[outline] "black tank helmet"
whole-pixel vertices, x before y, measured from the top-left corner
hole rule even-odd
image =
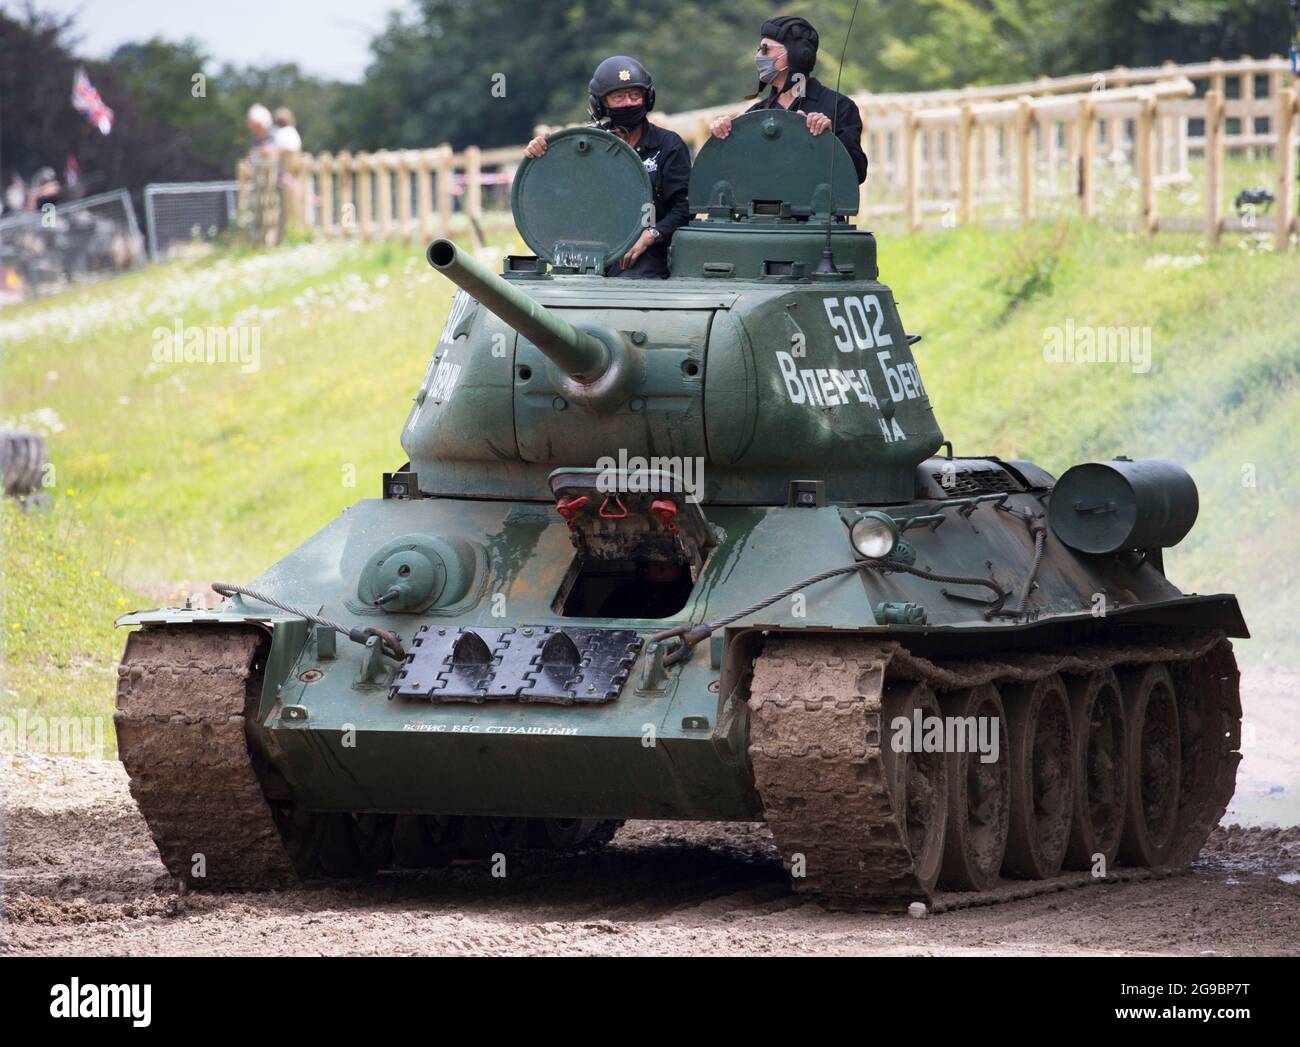
[[[640,62],[628,56],[614,56],[600,62],[589,84],[589,105],[593,119],[600,121],[609,116],[608,107],[602,102],[606,95],[616,90],[631,87],[642,87],[645,92],[645,108],[647,112],[653,110],[655,101],[655,90],[652,77]]]
[[[790,73],[802,73],[806,76],[811,74],[815,66],[819,41],[819,34],[808,21],[799,16],[788,15],[771,18],[763,22],[760,28],[760,36],[775,40],[786,47]]]

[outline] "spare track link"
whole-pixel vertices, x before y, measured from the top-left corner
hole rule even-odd
[[[989,683],[1030,682],[1053,673],[1089,673],[1116,666],[1168,662],[1181,688],[1197,688],[1208,722],[1202,727],[1222,739],[1194,782],[1185,787],[1178,839],[1170,865],[1184,865],[1195,857],[1232,798],[1238,761],[1240,710],[1237,669],[1230,644],[1221,632],[1149,630],[1137,642],[1096,644],[1018,653],[987,659],[935,663],[909,653],[899,642],[861,637],[770,636],[755,663],[750,691],[749,755],[767,820],[797,892],[817,895],[840,908],[893,909],[914,901],[928,901],[936,911],[989,904],[1098,883],[1131,881],[1169,874],[1168,870],[1121,869],[1099,878],[1069,872],[1042,881],[1004,881],[988,892],[930,892],[917,880],[887,783],[882,705],[888,680],[922,681],[938,692]]]
[[[280,887],[298,880],[256,773],[246,736],[246,713],[257,700],[262,675],[256,659],[268,640],[249,629],[149,627],[131,633],[118,674],[115,723],[121,759],[129,775],[131,792],[141,809],[169,874],[189,885],[236,889]]]

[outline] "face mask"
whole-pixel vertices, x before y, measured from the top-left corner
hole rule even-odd
[[[633,106],[619,107],[612,107],[608,109],[609,119],[614,126],[622,129],[629,130],[636,127],[645,119],[647,110],[643,102]]]
[[[777,59],[769,55],[757,54],[755,60],[761,84],[771,84],[778,74]]]

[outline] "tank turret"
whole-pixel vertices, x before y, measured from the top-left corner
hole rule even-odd
[[[878,280],[874,236],[847,223],[858,210],[857,182],[847,153],[833,136],[813,137],[796,114],[777,112],[738,117],[727,141],[711,141],[696,160],[688,199],[695,219],[678,230],[671,245],[669,280],[629,280],[604,275],[635,240],[651,207],[649,182],[639,156],[614,135],[585,127],[552,135],[546,156],[521,164],[512,193],[516,226],[534,255],[508,256],[498,276],[447,239],[429,245],[428,262],[461,288],[402,437],[421,491],[434,495],[547,498],[553,468],[589,467],[614,454],[697,460],[705,503],[787,504],[794,483],[815,482],[829,501],[900,502],[914,495],[916,469],[943,441],[891,291]],[[817,272],[827,239],[833,244],[835,269]]]

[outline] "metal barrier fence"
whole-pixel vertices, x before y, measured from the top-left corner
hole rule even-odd
[[[46,204],[40,210],[0,216],[0,272],[5,280],[17,283],[8,289],[25,295],[40,294],[76,282],[133,269],[143,262],[144,246],[129,191],[120,189],[64,203]]]
[[[182,253],[193,245],[213,242],[237,222],[236,197],[238,183],[234,180],[205,182],[148,184],[143,191],[149,257],[154,263],[176,253]]]

